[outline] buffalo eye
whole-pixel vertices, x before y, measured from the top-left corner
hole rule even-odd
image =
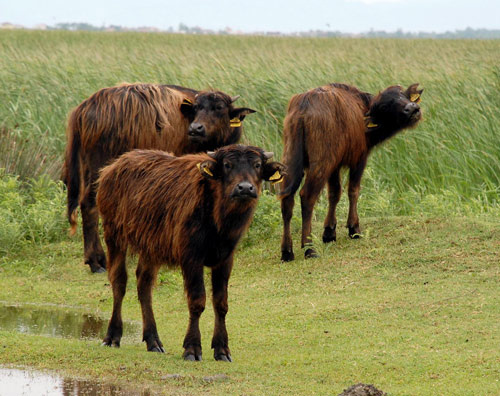
[[[231,163],[227,162],[224,162],[224,169],[226,170],[230,170],[232,167]]]
[[[223,105],[222,104],[218,104],[217,106],[216,104],[216,109],[217,111],[221,111],[223,109]]]
[[[260,162],[256,162],[254,165],[254,168],[258,170],[261,168],[261,164]]]
[[[389,106],[389,103],[384,103],[379,106],[379,110],[383,112],[387,110]]]

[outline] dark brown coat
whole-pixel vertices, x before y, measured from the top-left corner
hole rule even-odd
[[[201,360],[201,338],[198,324],[200,315],[204,311],[206,298],[203,277],[204,266],[212,270],[213,303],[215,314],[215,324],[212,346],[216,360],[231,360],[225,321],[227,310],[227,284],[231,272],[235,247],[251,221],[263,180],[280,179],[284,168],[280,163],[267,161],[273,154],[251,146],[232,145],[223,147],[214,153],[186,155],[178,158],[161,151],[137,150],[127,153],[102,170],[99,182],[97,202],[103,221],[104,235],[108,250],[107,268],[114,295],[113,311],[104,344],[119,346],[122,334],[121,303],[125,293],[127,278],[125,259],[127,248],[139,255],[137,270],[137,287],[143,315],[143,337],[149,351],[164,352],[163,347],[158,335],[152,309],[152,289],[158,270],[163,263],[182,268],[190,316],[189,326],[184,341],[184,358],[190,360]]]
[[[84,101],[70,114],[67,131],[67,145],[63,178],[67,186],[68,200],[67,214],[73,233],[76,229],[76,208],[81,205],[85,260],[93,272],[104,272],[105,258],[98,234],[98,216],[95,207],[95,189],[99,169],[123,153],[135,148],[144,149],[160,149],[179,155],[210,150],[239,141],[242,132],[241,121],[254,110],[232,107],[235,99],[223,93],[210,91],[200,92],[187,88],[176,86],[145,84],[125,84],[119,86],[101,89]]]
[[[284,229],[281,247],[283,261],[294,260],[290,226],[294,203],[294,195],[299,187],[305,171],[308,175],[300,192],[302,215],[302,247],[308,247],[305,253],[306,258],[317,256],[311,246],[311,221],[314,205],[324,186],[328,183],[329,197],[329,210],[324,223],[323,242],[336,241],[336,227],[337,223],[335,212],[341,193],[340,171],[344,167],[349,168],[349,212],[347,224],[351,238],[358,238],[360,232],[357,208],[361,179],[368,156],[373,147],[384,141],[403,129],[413,127],[417,124],[421,117],[419,103],[422,90],[417,90],[418,84],[413,84],[405,91],[399,86],[392,86],[375,96],[348,85],[335,83],[317,88],[291,98],[284,124],[284,142],[283,161],[288,169],[288,174],[284,179],[281,194],[282,215],[284,223]]]

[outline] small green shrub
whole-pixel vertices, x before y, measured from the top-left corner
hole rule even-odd
[[[48,137],[46,133],[39,136],[33,136],[27,137],[19,130],[11,130],[4,127],[0,127],[0,168],[4,169],[6,173],[20,176],[20,180],[27,180],[31,178],[37,178],[43,175],[48,175],[55,180],[60,177],[62,161],[59,155],[55,153]]]
[[[65,235],[66,221],[64,217],[65,197],[64,189],[61,182],[55,182],[46,175],[39,178],[23,182],[16,176],[7,175],[4,170],[0,169],[0,252],[5,253],[18,249],[27,243],[41,244],[61,240]]]

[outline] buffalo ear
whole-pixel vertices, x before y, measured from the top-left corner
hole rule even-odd
[[[180,109],[181,112],[185,117],[190,118],[193,116],[194,112],[194,105],[192,100],[188,98],[185,98],[181,104]]]
[[[271,162],[263,164],[263,180],[270,181],[273,185],[282,182],[283,178],[286,174],[286,166],[278,162]]]
[[[410,85],[405,92],[405,96],[413,102],[419,103],[421,99],[421,95],[424,89],[418,89],[419,82],[414,84]]]
[[[246,115],[257,112],[255,110],[248,108],[235,108],[229,113],[231,120],[238,119],[242,122]]]
[[[215,179],[217,178],[216,167],[217,163],[216,162],[211,160],[207,160],[199,163],[197,165],[198,170],[200,171],[201,175],[208,179]]]

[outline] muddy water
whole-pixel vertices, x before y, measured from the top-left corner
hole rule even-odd
[[[16,305],[0,304],[0,330],[45,336],[84,339],[95,339],[97,343],[104,337],[107,327],[107,321],[97,316],[86,313],[79,312],[74,309],[61,307],[43,307],[27,305]],[[152,394],[148,391],[136,391],[120,386],[93,381],[82,380],[67,378],[35,371],[0,368],[0,396],[34,395],[75,396],[102,396],[106,395],[125,396],[148,396]],[[129,343],[141,343],[141,325],[137,323],[124,322],[124,338]]]
[[[68,308],[44,308],[32,306],[6,305],[0,305],[0,330],[14,331],[19,333],[69,338],[86,339],[102,339],[105,335],[107,328],[107,321],[99,317],[86,313],[79,312]],[[124,322],[124,338],[129,342],[141,342],[141,325],[136,323]]]
[[[36,396],[40,395],[53,396],[106,396],[110,395],[119,396],[149,396],[153,394],[150,391],[146,390],[139,391],[122,386],[98,382],[66,378],[40,372],[26,370],[8,369],[0,368],[0,396]]]

